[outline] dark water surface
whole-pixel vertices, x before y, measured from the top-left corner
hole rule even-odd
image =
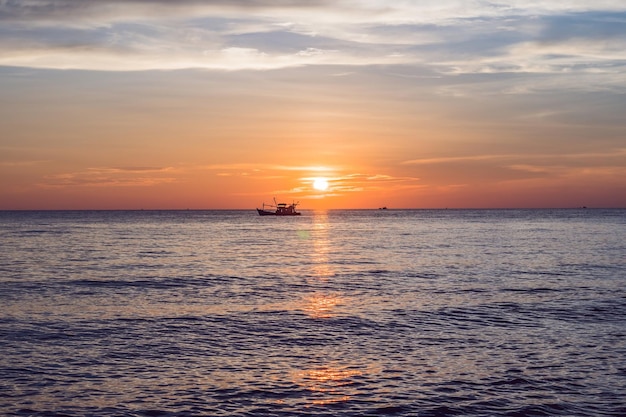
[[[300,218],[258,217],[254,211],[0,212],[0,414],[11,416],[196,416],[626,416],[626,210],[581,210],[409,210],[304,212]]]

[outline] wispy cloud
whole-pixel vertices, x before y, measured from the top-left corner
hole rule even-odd
[[[44,163],[48,161],[42,160],[18,160],[16,161],[0,161],[0,167],[30,167],[43,164]]]
[[[202,169],[215,171],[215,176],[240,176],[244,174],[252,181],[259,180],[281,179],[294,181],[298,184],[289,188],[282,188],[271,190],[262,190],[255,192],[236,193],[240,195],[254,195],[258,196],[277,195],[288,195],[294,198],[316,199],[330,197],[343,196],[353,193],[383,190],[390,192],[402,189],[411,189],[424,187],[419,178],[408,176],[398,176],[382,173],[373,173],[351,172],[350,167],[332,166],[313,166],[258,164],[219,164],[202,167]],[[326,191],[314,191],[313,182],[320,177],[324,178],[330,185]]]
[[[290,171],[313,172],[323,173],[326,172],[332,172],[341,169],[341,167],[324,166],[316,165],[289,165],[271,164],[249,163],[233,163],[229,164],[212,164],[198,167],[198,169],[221,171],[252,171],[256,172],[279,171]]]
[[[302,195],[308,198],[318,198],[342,196],[354,193],[368,192],[384,190],[387,192],[394,192],[403,189],[414,189],[424,187],[419,178],[402,176],[396,176],[385,174],[374,174],[352,173],[343,171],[336,173],[336,175],[323,177],[328,181],[329,185],[328,190],[321,192],[312,192],[312,184],[316,177],[304,177],[300,179],[301,186],[290,190],[290,194]]]
[[[73,187],[139,187],[154,186],[159,184],[176,182],[177,178],[170,173],[175,169],[168,167],[99,167],[97,168],[90,168],[80,171],[47,175],[39,185],[44,188]]]
[[[549,179],[556,180],[579,176],[596,177],[604,177],[609,171],[613,175],[622,176],[626,175],[626,167],[623,162],[626,155],[626,149],[615,149],[609,152],[595,152],[560,154],[491,154],[427,158],[403,161],[403,165],[412,166],[419,171],[423,170],[429,174],[428,182],[434,184],[452,184],[457,182],[459,177],[464,178],[467,184],[481,183],[485,186],[490,184],[525,181],[541,179],[545,180]]]
[[[414,159],[401,162],[404,165],[415,165],[444,164],[471,161],[497,161],[503,163],[512,163],[512,161],[552,161],[550,162],[559,161],[565,163],[579,163],[584,160],[584,163],[591,164],[595,161],[602,161],[603,164],[611,160],[617,164],[621,164],[626,156],[626,148],[618,148],[605,152],[598,152],[594,151],[582,153],[560,153],[547,154],[529,153],[507,154],[492,154],[474,155],[452,156]]]

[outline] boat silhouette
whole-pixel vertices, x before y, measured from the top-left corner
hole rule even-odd
[[[276,199],[274,197],[274,205],[267,205],[263,203],[262,209],[256,208],[259,215],[264,216],[290,216],[301,215],[301,213],[296,211],[296,208],[299,203],[293,202],[289,205],[286,203],[276,203]],[[266,206],[275,209],[273,210],[266,210]]]

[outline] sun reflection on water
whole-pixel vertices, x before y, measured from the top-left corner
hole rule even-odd
[[[315,213],[313,228],[311,232],[312,244],[312,261],[315,279],[327,280],[334,275],[334,271],[330,266],[329,255],[331,251],[330,239],[328,235],[329,229],[328,213],[325,211],[320,211]]]
[[[333,311],[336,307],[342,303],[344,299],[340,295],[319,293],[308,296],[303,299],[304,303],[302,309],[307,315],[313,318],[332,318],[335,314]]]
[[[293,373],[293,378],[295,383],[313,393],[319,395],[309,401],[313,405],[322,405],[340,402],[345,402],[351,399],[354,394],[349,387],[355,384],[354,378],[363,375],[362,371],[345,367],[328,365],[315,368],[297,371]]]
[[[335,272],[330,263],[329,256],[331,253],[331,246],[329,236],[329,223],[327,211],[316,211],[313,222],[311,231],[308,236],[312,243],[311,262],[311,266],[312,270],[310,276],[309,283],[313,286],[320,284],[326,287],[332,277],[335,276]],[[323,290],[304,296],[301,301],[301,309],[309,316],[313,318],[329,318],[335,315],[333,311],[336,307],[344,302],[344,298],[339,293]]]
[[[309,267],[306,280],[311,291],[300,296],[292,307],[304,313],[311,319],[329,319],[337,316],[341,310],[347,308],[348,301],[343,292],[339,290],[333,281],[337,276],[332,261],[333,253],[333,243],[327,211],[316,211],[309,231],[303,232],[299,230],[298,235],[301,239],[308,241],[310,246]],[[292,381],[309,392],[310,396],[307,400],[307,406],[321,406],[351,401],[357,393],[357,384],[356,379],[363,376],[363,370],[351,365],[333,363],[325,356],[313,355],[308,367],[291,372]]]

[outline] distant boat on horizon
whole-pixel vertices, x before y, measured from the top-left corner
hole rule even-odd
[[[263,202],[262,209],[256,208],[259,215],[264,216],[292,216],[301,215],[301,213],[296,211],[296,208],[299,203],[294,202],[289,205],[285,203],[276,203],[276,199],[274,197],[274,205],[267,205]],[[272,211],[265,209],[266,205],[268,207],[276,209]]]

